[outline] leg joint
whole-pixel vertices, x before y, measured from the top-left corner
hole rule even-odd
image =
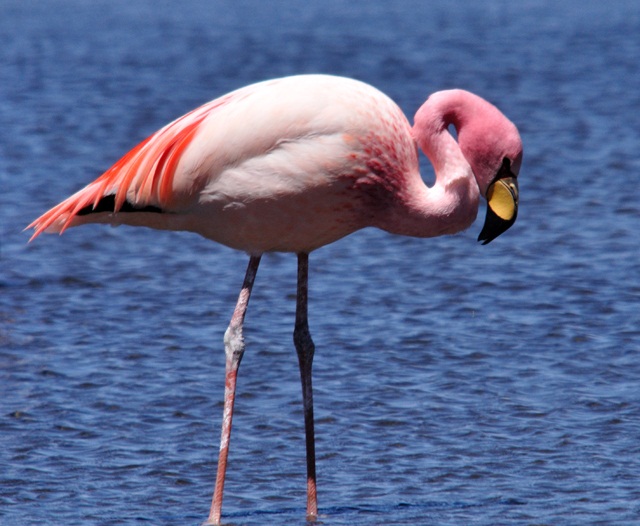
[[[224,336],[225,352],[227,359],[239,365],[240,360],[241,360],[245,350],[245,345],[242,328],[231,324],[227,329]]]
[[[315,346],[313,341],[307,323],[296,323],[294,330],[293,337],[295,347],[298,354],[300,356],[308,357],[308,360],[312,358],[315,351]]]

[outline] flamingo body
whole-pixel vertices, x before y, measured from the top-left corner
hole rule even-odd
[[[66,228],[87,223],[124,224],[162,229],[190,231],[250,254],[250,261],[236,308],[225,336],[226,368],[225,404],[218,471],[209,522],[219,525],[238,367],[244,351],[243,321],[261,255],[272,250],[298,253],[298,287],[294,341],[299,359],[303,392],[307,454],[307,517],[317,517],[311,366],[314,350],[307,322],[307,275],[308,253],[369,225],[399,234],[426,237],[455,233],[468,227],[476,218],[480,196],[487,198],[487,217],[479,239],[487,243],[511,226],[516,219],[518,200],[517,176],[522,159],[522,144],[516,127],[490,103],[464,90],[448,90],[431,95],[416,113],[413,128],[397,105],[383,93],[360,81],[323,75],[305,75],[262,82],[240,89],[212,101],[170,123],[131,150],[100,177],[34,221],[32,240],[44,231],[62,233]],[[435,169],[435,184],[428,188],[419,175],[418,146],[429,158]],[[456,128],[458,141],[449,132],[450,124]]]
[[[228,246],[256,255],[267,251],[308,252],[370,225],[390,231],[424,237],[452,233],[468,227],[476,217],[479,191],[470,166],[449,134],[443,134],[439,152],[430,152],[435,159],[446,158],[446,163],[436,167],[436,176],[448,175],[461,181],[454,194],[438,181],[428,193],[418,171],[418,153],[410,124],[398,106],[384,94],[369,85],[350,79],[321,75],[306,75],[267,81],[243,88],[208,103],[169,124],[132,150],[103,175],[31,224],[36,230],[34,237],[43,231],[56,232],[85,223],[126,224],[172,230],[189,230]],[[412,228],[411,219],[419,219],[419,228]],[[489,109],[494,107],[471,94]]]

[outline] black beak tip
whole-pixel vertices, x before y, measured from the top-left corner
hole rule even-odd
[[[484,225],[477,239],[477,241],[482,243],[482,245],[486,245],[495,239],[511,227],[515,223],[516,215],[514,215],[510,220],[505,220],[496,215],[488,206],[487,210],[487,214]]]
[[[489,234],[489,232],[486,232],[487,228],[485,226],[478,236],[477,241],[482,243],[480,244],[485,245],[489,243],[495,239],[500,234],[494,235]]]

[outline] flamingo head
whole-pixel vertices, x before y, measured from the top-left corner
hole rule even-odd
[[[517,127],[494,106],[479,97],[473,95],[474,110],[460,119],[458,130],[458,138],[461,151],[469,163],[476,178],[481,194],[487,201],[487,208],[485,222],[477,240],[487,244],[511,227],[517,218],[519,195],[518,182],[517,178],[522,161],[523,151],[522,143]]]

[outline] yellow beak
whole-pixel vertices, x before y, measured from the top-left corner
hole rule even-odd
[[[504,232],[513,225],[516,219],[518,210],[519,193],[517,179],[512,176],[500,178],[491,183],[488,188],[486,193],[487,203],[487,212],[484,225],[478,239],[483,245],[488,243]]]

